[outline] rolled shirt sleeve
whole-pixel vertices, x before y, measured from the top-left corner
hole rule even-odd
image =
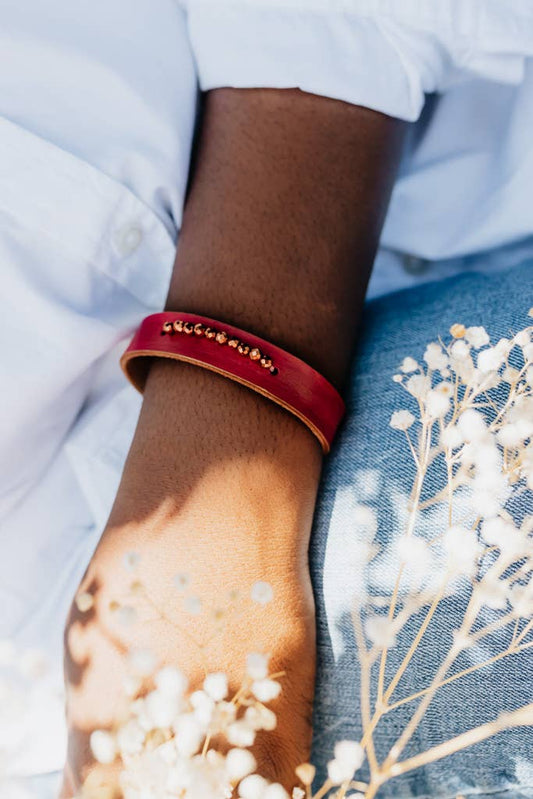
[[[483,77],[505,83],[519,83],[523,77],[526,57],[533,55],[533,4],[528,0],[181,0],[187,14],[190,39],[196,61],[201,89],[207,90],[223,86],[286,88],[297,87],[305,91],[368,107],[408,121],[415,121],[420,114],[427,93],[438,92],[473,77]]]

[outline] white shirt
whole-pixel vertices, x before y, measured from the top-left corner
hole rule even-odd
[[[141,399],[126,383],[117,367],[119,355],[142,316],[163,307],[179,235],[199,89],[220,86],[293,86],[415,121],[395,186],[369,296],[466,268],[497,269],[533,250],[533,206],[528,198],[533,180],[533,13],[529,0],[385,0],[344,2],[331,0],[192,0],[183,7],[171,0],[41,1],[0,0],[0,265],[3,297],[0,331],[0,636],[14,636],[23,644],[47,647],[53,657],[59,681],[62,626],[69,602],[107,518],[138,415]],[[62,738],[45,735],[51,721],[34,716],[30,721],[36,740],[15,767],[30,772],[59,768],[64,754]],[[497,248],[499,257],[476,258],[469,255]]]

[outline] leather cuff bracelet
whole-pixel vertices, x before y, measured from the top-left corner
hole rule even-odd
[[[329,381],[305,362],[281,348],[257,336],[226,323],[196,314],[184,312],[162,312],[145,317],[119,362],[130,382],[142,393],[152,357],[170,358],[195,364],[219,373],[254,390],[283,407],[301,420],[318,438],[324,453],[328,453],[337,429],[345,413],[345,404],[340,394]]]

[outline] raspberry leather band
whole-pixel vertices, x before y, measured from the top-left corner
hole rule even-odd
[[[227,323],[196,314],[184,312],[161,312],[145,317],[119,362],[128,379],[139,391],[143,392],[151,357],[162,357],[180,360],[198,365],[228,377],[264,395],[298,417],[318,438],[324,453],[328,453],[338,427],[345,413],[345,404],[340,394],[328,380],[302,360],[270,342]],[[228,335],[225,344],[200,332],[200,328]],[[253,356],[242,354],[236,347],[235,339],[246,346]],[[176,332],[174,326],[181,327],[182,322],[190,332]],[[272,364],[271,368],[264,368],[258,360],[263,354],[265,365]],[[196,325],[199,335],[190,330]]]

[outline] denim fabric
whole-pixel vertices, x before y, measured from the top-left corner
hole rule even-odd
[[[359,740],[362,734],[359,705],[359,668],[349,612],[352,586],[357,579],[358,546],[350,532],[350,514],[354,502],[368,502],[374,506],[379,514],[381,544],[399,533],[398,498],[410,489],[414,468],[403,434],[388,426],[392,411],[409,407],[408,394],[391,379],[406,355],[421,359],[427,344],[439,335],[446,337],[453,322],[485,326],[494,341],[528,325],[527,311],[533,304],[533,259],[495,275],[467,274],[391,294],[367,303],[360,343],[354,356],[346,395],[347,411],[331,451],[324,464],[313,526],[310,561],[317,605],[318,649],[317,690],[314,717],[313,761],[319,769],[316,786],[322,781],[336,741],[345,738]],[[505,732],[433,764],[389,781],[378,793],[378,797],[433,797],[504,794],[509,799],[533,797],[533,726]],[[533,653],[527,650],[454,682],[439,691],[417,732],[401,759],[422,751],[533,699]],[[464,597],[447,598],[432,622],[418,652],[397,689],[395,700],[427,686],[450,643],[450,626],[464,607]],[[377,728],[375,738],[378,761],[383,759],[412,712],[412,702],[384,717]],[[387,672],[388,678],[406,651],[403,639],[390,652]],[[484,658],[501,649],[497,635],[486,646]],[[475,649],[473,654],[461,656],[460,665],[464,669],[481,654]],[[430,516],[425,523],[437,529],[438,518]]]

